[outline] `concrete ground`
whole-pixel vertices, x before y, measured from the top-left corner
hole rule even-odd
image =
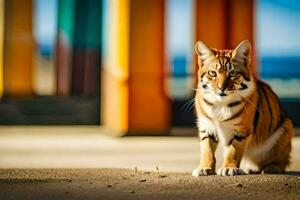
[[[104,135],[102,129],[95,127],[20,127],[12,126],[10,127],[0,127],[0,199],[190,199],[194,198],[211,199],[300,199],[300,136],[293,139],[292,163],[288,169],[288,173],[284,175],[252,175],[232,177],[222,177],[216,176],[193,178],[191,174],[192,169],[197,166],[199,159],[199,152],[198,139],[194,137],[135,137],[113,138]]]

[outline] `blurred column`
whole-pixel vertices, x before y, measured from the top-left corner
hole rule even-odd
[[[230,5],[227,11],[229,14],[229,24],[230,22],[229,29],[230,27],[229,34],[229,44],[228,48],[234,48],[242,41],[248,39],[251,43],[255,42],[253,40],[253,11],[254,13],[253,7],[254,1],[252,0],[243,0],[245,1],[237,0],[230,0],[229,3]]]
[[[196,14],[195,18],[196,28],[195,32],[196,32],[195,42],[201,40],[210,47],[215,48],[223,49],[226,47],[227,39],[227,35],[226,31],[228,31],[227,27],[227,19],[226,12],[227,0],[196,0]],[[195,56],[195,64],[196,72],[198,71],[198,63],[196,53]],[[194,85],[196,85],[198,77],[195,72],[195,79]]]
[[[94,97],[99,96],[99,88],[100,80],[99,82],[100,72],[100,58],[101,34],[102,6],[102,0],[76,0],[75,28],[74,33],[73,65],[72,86],[72,94],[77,95],[92,96]]]
[[[56,81],[55,50],[57,35],[57,0],[34,0],[34,33],[36,45],[35,58],[35,63],[33,69],[34,74],[33,77],[33,85],[34,93],[38,95],[56,95],[56,88],[57,90]]]
[[[134,134],[155,135],[164,134],[170,129],[170,120],[171,116],[170,109],[170,102],[165,93],[163,88],[164,68],[164,0],[124,0],[122,1],[115,0],[111,1],[107,1],[109,10],[107,16],[109,31],[107,35],[108,44],[106,45],[107,57],[104,65],[103,84],[103,123],[109,128],[121,134]]]
[[[56,52],[57,79],[57,91],[58,95],[63,96],[67,96],[70,94],[71,90],[72,66],[73,48],[74,29],[75,9],[75,5],[76,1],[72,0],[58,0],[58,30]]]
[[[32,20],[33,8],[33,4],[32,0],[5,0],[5,47],[4,70],[4,85],[5,95],[14,96],[27,96],[32,95],[33,91],[32,80],[32,74],[33,56],[34,46],[32,30],[33,26]]]
[[[200,40],[207,44],[208,46],[216,48],[225,48],[227,40],[226,35],[226,31],[228,31],[227,26],[226,28],[227,23],[226,14],[226,0],[196,0],[196,41]]]
[[[254,31],[254,0],[229,0],[229,4],[227,12],[229,13],[229,27],[230,29],[228,37],[229,42],[228,44],[228,48],[235,48],[241,41],[245,40],[249,40],[251,43],[253,48],[252,49],[252,64],[255,68],[257,63],[255,58],[255,54]]]
[[[4,10],[4,0],[0,0],[0,97],[4,96],[3,95],[3,87],[4,87],[3,83],[4,79],[3,72],[3,65],[4,63],[3,58],[4,50],[3,52],[4,42]]]
[[[235,48],[242,40],[248,39],[254,46],[254,31],[253,27],[254,5],[254,0],[196,0],[196,40],[201,40],[209,46],[215,48],[226,49]],[[255,62],[254,58],[252,62]]]

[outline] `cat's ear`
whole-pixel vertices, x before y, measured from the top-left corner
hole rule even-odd
[[[233,57],[233,59],[241,64],[246,67],[248,67],[250,63],[250,57],[251,45],[249,41],[248,40],[244,40],[234,49],[232,57]]]
[[[209,58],[214,55],[214,52],[207,46],[201,41],[198,41],[195,46],[195,52],[197,53],[198,57],[198,63],[199,65],[203,65],[204,62]]]

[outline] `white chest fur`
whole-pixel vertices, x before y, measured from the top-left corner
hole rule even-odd
[[[208,116],[216,121],[224,121],[231,118],[233,116],[237,113],[242,109],[242,104],[233,107],[229,107],[227,102],[223,103],[216,103],[213,105],[208,105],[207,103],[203,102],[202,103],[202,107],[204,110],[208,115]],[[203,99],[202,101],[204,101]]]
[[[233,95],[222,97],[218,95],[214,92],[210,91],[201,90],[201,83],[199,83],[200,96],[204,98],[199,99],[202,108],[204,112],[208,115],[209,119],[205,116],[200,116],[198,119],[198,127],[200,131],[205,131],[210,134],[214,134],[217,135],[221,142],[227,145],[237,132],[238,128],[235,124],[237,124],[242,120],[241,117],[235,117],[240,111],[249,112],[244,108],[243,103],[233,106],[229,106],[229,104],[234,102],[241,101],[246,98],[251,94],[252,94],[255,89],[255,84],[251,81],[246,81],[243,83],[247,85],[247,89],[240,91]],[[204,100],[205,99],[212,104],[211,105],[207,104]]]
[[[225,144],[224,145],[228,144],[237,132],[236,133],[237,128],[235,126],[233,122],[221,122],[217,120],[210,120],[203,116],[200,116],[198,119],[198,127],[200,131],[198,132],[204,131],[207,133],[212,134],[217,136],[221,143]]]
[[[205,101],[201,102],[201,105],[204,111],[209,117],[210,119],[204,116],[200,116],[198,120],[198,126],[199,130],[204,130],[208,133],[212,133],[218,137],[219,139],[224,145],[229,143],[236,133],[237,127],[234,125],[240,122],[241,118],[237,117],[232,119],[230,119],[232,117],[242,109],[242,104],[233,107],[229,107],[228,104],[230,102],[239,100],[241,99],[232,99],[228,101],[216,102],[215,101],[213,105],[210,105],[204,102]]]

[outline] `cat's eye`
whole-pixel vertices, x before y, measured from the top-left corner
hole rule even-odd
[[[229,74],[230,77],[234,77],[237,76],[237,72],[235,71],[230,71]]]
[[[210,71],[212,70],[208,71],[208,74],[212,77],[216,77],[216,75],[217,75],[215,71]]]

